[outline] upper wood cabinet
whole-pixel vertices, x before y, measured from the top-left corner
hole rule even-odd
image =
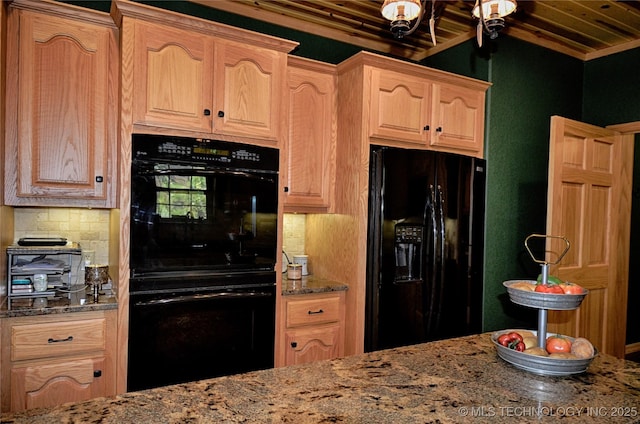
[[[335,177],[336,121],[336,81],[335,66],[292,56],[289,60],[287,73],[288,91],[288,99],[287,121],[288,135],[285,142],[284,155],[286,190],[284,194],[285,212],[326,212],[331,210]]]
[[[212,77],[213,61],[213,41],[211,37],[189,31],[142,22],[135,22],[135,38],[133,116],[134,123],[152,126],[190,129],[209,133],[212,129],[212,111],[213,83]]]
[[[117,1],[114,16],[122,28],[123,48],[123,80],[127,80],[127,74],[134,74],[130,90],[128,84],[123,84],[124,100],[131,99],[132,124],[141,130],[173,130],[195,132],[205,136],[212,134],[229,137],[232,141],[258,140],[277,145],[283,138],[282,118],[286,88],[286,74],[287,54],[297,43],[246,31],[185,15],[176,14],[131,2]]]
[[[430,143],[434,149],[451,149],[462,153],[467,152],[475,156],[483,154],[484,141],[485,94],[484,90],[473,89],[449,84],[433,84],[433,102],[434,112],[432,119]]]
[[[54,206],[114,207],[116,183],[118,58],[117,43],[117,29],[107,14],[55,3],[25,0],[19,0],[12,3],[9,9],[7,39],[7,109],[5,163],[5,202],[10,205]]]
[[[363,111],[364,120],[368,127],[371,143],[387,144],[452,152],[470,156],[483,157],[485,94],[488,84],[483,82],[412,64],[365,53],[362,53],[338,66],[346,69],[358,63],[363,65],[361,73],[364,103],[368,108]]]
[[[371,70],[371,94],[369,127],[371,137],[377,137],[413,143],[420,145],[426,145],[430,134],[431,112],[431,96],[432,84],[423,78],[407,75],[400,73],[376,68]]]

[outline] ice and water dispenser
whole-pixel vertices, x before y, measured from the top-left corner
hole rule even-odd
[[[422,269],[422,256],[424,227],[421,225],[399,223],[395,225],[395,240],[394,244],[395,252],[395,272],[394,283],[408,283],[421,281]]]

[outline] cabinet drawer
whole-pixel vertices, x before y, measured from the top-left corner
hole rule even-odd
[[[84,352],[105,350],[105,338],[106,324],[104,318],[78,321],[65,321],[36,324],[14,325],[11,330],[11,357],[12,361],[63,356]]]
[[[286,326],[291,327],[315,324],[329,323],[339,321],[340,317],[340,297],[336,296],[334,297],[327,297],[311,299],[291,300],[287,301],[286,312]]]

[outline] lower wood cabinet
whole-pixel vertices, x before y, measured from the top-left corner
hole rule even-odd
[[[285,321],[284,340],[284,365],[292,365],[339,357],[344,355],[344,321],[345,309],[344,292],[330,292],[332,293],[309,294],[286,296],[284,300],[284,317]]]
[[[2,320],[2,373],[1,377],[2,411],[20,411],[33,408],[54,406],[63,403],[80,401],[102,396],[116,395],[115,376],[116,310],[71,313],[45,316],[6,318]]]

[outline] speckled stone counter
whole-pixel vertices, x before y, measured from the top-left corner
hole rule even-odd
[[[542,377],[517,369],[498,358],[489,333],[297,366],[267,370],[126,394],[117,397],[61,406],[55,408],[2,416],[2,423],[141,423],[284,423],[466,423],[477,422],[506,423],[551,422],[600,423],[640,423],[640,365],[601,354],[593,361],[586,373],[569,377]]]
[[[282,280],[282,295],[295,295],[302,294],[321,293],[335,291],[343,291],[348,290],[348,285],[346,284],[314,276],[313,275],[305,276],[298,280],[288,280],[285,273]]]
[[[22,300],[28,300],[31,302],[9,305],[9,298],[4,298],[0,306],[0,318],[57,314],[75,312],[84,312],[89,311],[117,309],[118,305],[116,297],[112,295],[110,291],[104,292],[98,298],[98,302],[93,302],[93,297],[87,294],[87,290],[83,284],[78,286],[73,286],[68,296],[36,297]]]

